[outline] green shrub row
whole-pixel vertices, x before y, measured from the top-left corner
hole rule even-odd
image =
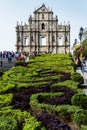
[[[87,125],[87,110],[81,109],[77,110],[74,114],[73,118],[74,122],[76,122],[80,127],[83,123],[83,125]]]
[[[72,80],[79,83],[79,85],[83,84],[84,82],[84,80],[82,76],[80,76],[82,75],[76,72],[75,72],[71,74],[71,80]]]
[[[28,63],[24,61],[16,61],[14,66],[26,66],[26,68]]]
[[[2,77],[3,73],[4,72],[0,71],[0,77]]]
[[[30,99],[30,104],[33,111],[35,113],[39,114],[43,111],[47,111],[49,113],[53,113],[58,116],[62,119],[65,120],[68,114],[68,118],[70,118],[70,120],[74,121],[74,117],[73,117],[76,111],[82,109],[78,106],[70,105],[57,105],[59,106],[54,105],[50,105],[42,103],[39,103],[38,99],[44,98],[45,99],[48,97],[52,96],[52,93],[41,93],[37,94],[33,94]],[[54,92],[53,96],[56,96]],[[58,97],[58,93],[56,93],[57,95]],[[59,96],[61,96],[60,94]]]
[[[83,109],[87,109],[87,95],[86,95],[82,93],[78,94],[75,94],[71,99],[72,105],[79,106],[83,108]]]
[[[8,94],[0,95],[0,107],[5,107],[11,105],[12,100],[13,96],[13,94],[11,93]]]
[[[77,91],[79,83],[71,80],[65,80],[67,81],[55,83],[51,85],[51,89],[54,89],[56,87],[67,87],[72,89],[76,91]]]
[[[66,117],[67,119],[67,114],[71,121],[73,121],[79,125],[83,125],[82,124],[86,125],[87,119],[86,106],[87,102],[86,101],[83,103],[84,99],[85,101],[87,97],[85,96],[81,96],[83,95],[81,90],[78,90],[78,88],[83,82],[83,77],[79,74],[75,72],[74,71],[75,68],[74,63],[70,54],[51,54],[53,55],[45,54],[47,55],[38,56],[33,59],[33,58],[30,59],[28,64],[26,66],[24,63],[20,62],[21,63],[16,63],[14,68],[12,68],[8,71],[3,74],[2,75],[0,78],[0,106],[0,115],[3,119],[6,115],[9,119],[8,119],[10,122],[10,117],[12,117],[13,122],[9,124],[12,124],[14,121],[14,128],[17,126],[16,123],[23,121],[22,125],[23,129],[24,130],[44,130],[46,129],[40,125],[43,125],[39,122],[27,112],[20,112],[22,111],[12,109],[11,105],[11,101],[13,96],[12,92],[16,91],[20,91],[22,88],[35,87],[41,87],[42,85],[46,85],[50,83],[54,83],[51,85],[51,89],[54,89],[54,87],[68,87],[76,91],[77,93],[77,95],[73,96],[72,101],[72,105],[57,105],[59,106],[54,105],[50,105],[42,103],[39,103],[38,99],[45,99],[51,97],[60,96],[64,94],[62,93],[41,93],[32,95],[30,99],[30,104],[32,109],[35,114],[37,113],[38,114],[43,111],[46,111],[50,113],[53,113],[61,117],[61,119],[65,120]],[[63,82],[60,82],[60,78],[62,77],[62,74],[51,75],[49,74],[53,72],[66,72],[71,73],[71,75],[70,80],[67,80]],[[1,118],[2,122],[3,124],[3,120]],[[4,93],[8,93],[7,95]],[[79,97],[78,95],[79,92]]]
[[[17,122],[13,117],[9,116],[1,116],[0,119],[0,130],[18,130],[18,127]]]
[[[43,128],[41,124],[41,123],[36,120],[33,116],[31,116],[29,112],[21,112],[20,110],[16,110],[8,108],[9,109],[5,108],[1,108],[3,109],[0,109],[0,118],[1,116],[0,122],[1,120],[4,128],[4,129],[0,129],[1,130],[17,130],[18,126],[18,123],[21,123],[22,127],[22,130],[45,130],[44,126]],[[4,117],[7,117],[5,120]],[[0,126],[0,128],[2,128],[2,126]],[[5,124],[5,128],[4,126]]]
[[[81,125],[81,130],[87,130],[87,125]]]

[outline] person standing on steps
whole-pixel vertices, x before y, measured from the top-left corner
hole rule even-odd
[[[0,52],[0,66],[2,66],[2,52]]]
[[[81,68],[82,74],[84,74],[84,63],[82,61]]]
[[[85,60],[85,58],[83,57],[81,65],[81,70],[84,75],[84,72],[86,72],[85,69],[86,65]]]
[[[82,65],[82,63],[79,57],[78,58],[77,63],[77,67],[82,67],[81,63]]]
[[[12,60],[12,56],[11,52],[8,52],[8,62],[10,63]]]
[[[82,59],[82,60],[85,65],[86,68],[86,60],[84,56]]]
[[[0,66],[2,66],[2,57],[0,57]]]

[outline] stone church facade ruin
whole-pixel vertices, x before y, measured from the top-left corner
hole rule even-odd
[[[28,20],[28,24],[25,23],[24,25],[20,24],[17,21],[16,30],[16,51],[19,52],[29,52],[30,54],[34,52],[37,52],[37,54],[42,53],[55,53],[53,54],[60,53],[69,53],[70,51],[70,26],[69,22],[67,25],[58,24],[58,18],[56,15],[54,18],[53,13],[53,11],[45,6],[43,3],[41,7],[37,9],[33,12],[34,16],[30,16]]]

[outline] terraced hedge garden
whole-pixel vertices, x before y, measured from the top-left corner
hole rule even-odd
[[[3,73],[0,78],[0,130],[86,130],[87,126],[87,97],[80,88],[80,86],[83,81],[83,79],[80,74],[76,73],[75,70],[75,66],[71,56],[68,54],[46,54],[41,56],[37,56],[34,58],[30,58],[29,62],[25,63],[15,63],[15,67],[12,68],[8,71]]]

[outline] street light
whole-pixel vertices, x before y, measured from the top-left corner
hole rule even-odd
[[[80,45],[81,43],[83,32],[84,29],[81,27],[79,33]]]
[[[77,43],[77,39],[75,39],[73,45],[73,49],[74,47]]]

